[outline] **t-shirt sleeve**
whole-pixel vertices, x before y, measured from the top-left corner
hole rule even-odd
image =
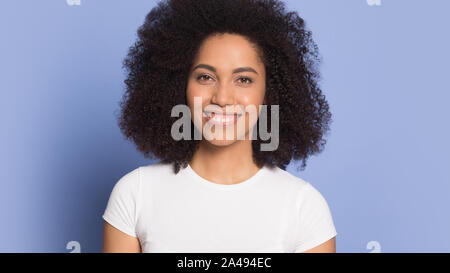
[[[311,249],[323,243],[336,236],[337,234],[329,207],[326,201],[320,192],[309,183],[308,183],[302,187],[298,223],[296,238],[296,246],[294,252],[303,252]]]
[[[110,224],[121,231],[133,237],[137,237],[135,227],[137,218],[138,204],[137,200],[139,189],[139,167],[123,176],[114,186],[111,193],[105,210],[102,218]]]

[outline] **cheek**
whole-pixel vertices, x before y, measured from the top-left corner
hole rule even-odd
[[[203,119],[202,114],[202,110],[209,104],[210,96],[210,92],[204,88],[195,88],[195,84],[194,86],[188,87],[186,93],[187,104],[189,108],[191,114],[191,118],[194,123],[197,127],[197,128],[201,128],[202,120]],[[198,114],[193,114],[196,113]]]
[[[194,101],[195,97],[200,97],[200,99],[202,102],[203,104],[208,98],[209,94],[204,89],[200,88],[195,88],[195,86],[188,86],[186,92],[186,97],[187,103],[190,108],[193,108],[194,106]]]
[[[260,105],[264,105],[264,97],[265,93],[263,88],[262,88],[258,90],[254,90],[258,92],[250,92],[246,94],[242,94],[238,99],[238,104],[241,104],[252,113],[248,112],[246,115],[246,119],[248,120],[248,125],[253,126],[256,122],[260,114],[261,109]],[[248,106],[253,106],[251,107],[246,107]],[[257,112],[252,112],[255,111]]]
[[[264,103],[264,93],[262,92],[252,92],[250,93],[241,95],[239,98],[239,103],[245,106],[250,105],[254,105],[258,107],[260,105]]]

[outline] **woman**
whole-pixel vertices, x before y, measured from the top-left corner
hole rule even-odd
[[[317,83],[319,75],[315,67],[319,61],[317,48],[298,13],[286,11],[283,3],[276,0],[170,0],[160,2],[147,16],[145,21],[138,31],[138,40],[130,49],[123,65],[129,70],[125,81],[127,89],[121,104],[120,127],[125,136],[133,141],[145,157],[162,159],[158,163],[137,168],[121,178],[113,188],[104,215],[103,252],[335,252],[336,231],[328,205],[322,195],[309,183],[294,176],[285,170],[291,159],[301,160],[303,169],[308,156],[321,151],[325,142],[323,138],[331,120],[328,105]],[[247,106],[279,106],[279,115],[267,111],[268,127],[274,129],[271,138],[278,138],[274,149],[261,149],[263,144],[272,141],[259,137],[251,138],[253,130],[258,131],[263,112],[257,112],[256,120],[247,110]],[[191,111],[189,138],[176,139],[172,128],[180,117],[171,115],[175,105],[184,105]],[[200,115],[196,115],[196,103],[195,98],[199,99]],[[236,129],[245,120],[244,132]],[[200,132],[201,138],[195,138],[195,132]]]

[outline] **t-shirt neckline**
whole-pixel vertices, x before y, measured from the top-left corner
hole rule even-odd
[[[221,184],[210,181],[202,177],[198,174],[191,168],[190,164],[187,164],[186,170],[186,174],[190,176],[194,181],[198,182],[198,183],[211,188],[222,189],[227,189],[229,190],[234,189],[238,189],[242,188],[247,187],[254,184],[258,181],[265,171],[265,166],[258,170],[258,172],[254,174],[254,175],[247,179],[238,183],[232,184]]]

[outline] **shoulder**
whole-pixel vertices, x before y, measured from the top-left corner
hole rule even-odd
[[[142,187],[142,191],[147,193],[145,194],[150,194],[150,191],[155,192],[161,189],[166,189],[167,186],[174,186],[173,181],[178,181],[180,176],[176,175],[173,169],[173,164],[169,163],[164,163],[160,161],[160,162],[155,163],[143,166],[140,167],[140,176]]]
[[[173,171],[173,165],[169,163],[164,163],[160,161],[160,162],[155,163],[143,166],[140,167],[140,170],[141,176],[145,178],[150,176],[154,178],[171,176],[176,174]]]
[[[279,188],[284,188],[291,191],[301,191],[305,186],[309,184],[309,183],[301,178],[294,175],[287,171],[280,168],[276,166],[272,168],[267,167],[266,170],[266,176],[267,180],[271,182],[274,185]]]
[[[172,165],[167,163],[157,162],[157,163],[146,165],[140,166],[124,174],[116,183],[114,187],[118,190],[128,190],[137,191],[140,187],[141,181],[159,181],[164,180],[170,176],[176,175],[175,174],[172,169]]]
[[[268,170],[267,174],[270,179],[270,181],[278,187],[286,189],[290,191],[295,191],[297,194],[298,202],[303,203],[303,205],[307,205],[304,203],[322,203],[326,202],[323,196],[316,187],[313,186],[310,182],[303,179],[289,172],[278,167],[274,167],[273,169],[266,169]]]
[[[120,193],[121,195],[126,193],[129,194],[134,194],[138,191],[140,184],[140,168],[142,167],[138,167],[134,169],[125,173],[124,175],[120,177],[114,185],[112,192],[115,194]]]

